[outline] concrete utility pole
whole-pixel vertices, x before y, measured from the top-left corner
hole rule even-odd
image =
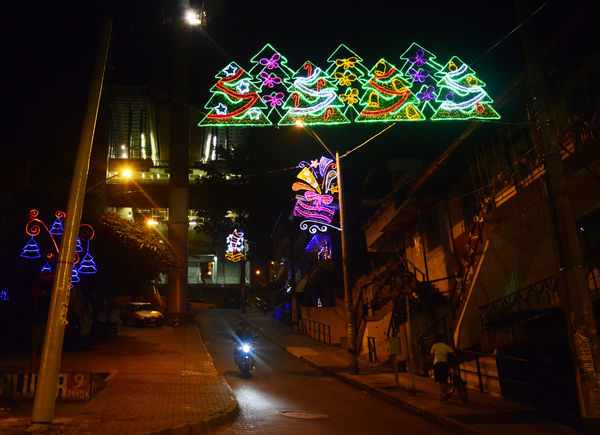
[[[522,27],[524,52],[526,59],[529,76],[534,94],[534,109],[537,127],[540,137],[539,150],[544,160],[546,172],[545,176],[547,193],[552,219],[554,237],[558,258],[560,290],[575,373],[581,415],[585,433],[600,433],[600,346],[596,321],[587,281],[586,270],[583,264],[583,256],[576,224],[568,194],[568,185],[565,175],[554,121],[558,119],[550,104],[547,83],[541,71],[541,62],[532,25],[528,24]],[[523,2],[516,1],[521,18],[525,16]]]
[[[172,43],[174,54],[171,78],[172,82],[172,92],[174,99],[171,108],[169,204],[168,239],[180,266],[178,270],[173,271],[168,274],[168,301],[167,305],[169,320],[175,324],[185,316],[188,284],[188,220],[189,198],[188,182],[190,137],[190,115],[187,103],[189,94],[189,66],[187,62],[190,51],[190,38],[192,29],[183,23],[184,10],[176,10],[171,25]]]
[[[355,313],[353,304],[352,291],[350,284],[350,279],[347,250],[346,224],[344,210],[344,204],[342,176],[339,154],[336,150],[335,156],[336,160],[338,183],[339,208],[340,218],[342,255],[344,290],[347,320],[347,334],[350,374],[358,374],[358,357],[356,349],[357,345],[356,340],[356,336]]]
[[[65,219],[65,223],[52,293],[37,382],[31,420],[30,431],[43,431],[53,423],[58,386],[58,380],[61,364],[62,350],[69,300],[72,270],[86,187],[89,164],[103,82],[105,67],[110,43],[112,28],[112,19],[107,18],[104,22],[93,70],[73,176]]]

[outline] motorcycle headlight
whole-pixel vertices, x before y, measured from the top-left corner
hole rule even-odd
[[[248,353],[250,350],[250,346],[246,344],[245,343],[242,347],[243,352]]]

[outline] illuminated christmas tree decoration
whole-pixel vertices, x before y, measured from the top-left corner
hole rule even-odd
[[[301,230],[308,230],[312,235],[318,232],[326,232],[328,228],[341,229],[333,224],[332,224],[335,212],[339,207],[335,201],[337,196],[337,185],[333,184],[337,177],[337,168],[333,160],[323,156],[318,161],[314,160],[309,163],[304,161],[299,164],[301,170],[297,176],[303,182],[293,182],[292,189],[297,192],[305,191],[303,193],[296,196],[296,203],[293,211],[293,215],[303,218],[300,224]]]
[[[288,60],[270,44],[266,44],[250,61],[253,66],[248,72],[263,86],[260,95],[263,100],[269,104],[270,111],[267,115],[274,123],[281,118],[280,108],[288,95],[288,87],[290,83],[290,78],[294,75],[293,70],[287,66]]]
[[[363,64],[363,59],[345,45],[341,43],[336,50],[331,54],[326,61],[332,65],[326,70],[327,75],[337,81],[338,91],[338,98],[345,104],[344,115],[354,117],[359,113],[355,105],[362,96],[364,82],[368,79],[369,71]]]
[[[88,240],[86,253],[81,262],[81,264],[78,270],[79,273],[86,274],[92,274],[97,272],[97,268],[93,258],[89,252],[89,240]]]
[[[77,269],[74,264],[72,270],[71,283],[81,282],[80,281],[80,279],[79,274]]]
[[[443,75],[437,84],[439,94],[443,96],[441,103],[431,119],[436,120],[475,119],[499,119],[500,115],[490,106],[493,101],[484,90],[485,84],[475,76],[475,72],[457,57],[453,56],[450,61],[446,64],[442,70]]]
[[[258,85],[252,80],[252,76],[246,72],[236,64],[232,62],[215,76],[219,80],[211,90],[212,96],[204,107],[210,111],[198,125],[203,126],[264,126],[272,124],[262,110],[269,108],[259,95],[263,84]]]
[[[83,248],[81,244],[81,240],[78,236],[76,244],[76,248],[75,252],[83,252]]]
[[[241,231],[236,229],[226,238],[227,245],[227,249],[225,254],[225,258],[233,262],[239,262],[245,258],[244,251],[244,233]]]
[[[30,219],[26,225],[26,233],[31,236],[22,253],[21,257],[33,259],[41,257],[40,249],[34,237],[41,235],[43,227],[45,231],[44,235],[48,241],[42,244],[42,248],[46,251],[45,256],[47,260],[41,269],[41,272],[52,272],[51,260],[59,255],[59,249],[54,236],[51,231],[42,220],[38,218],[39,212],[34,209],[29,211]],[[78,269],[83,268],[84,273],[94,273],[96,269],[93,259],[89,253],[90,240],[94,238],[94,230],[89,224],[81,224],[79,228],[79,235],[77,242],[75,256],[75,260],[73,264],[72,282],[78,282],[79,278]],[[79,258],[78,252],[83,252],[82,244],[82,240],[86,242],[87,246],[87,252],[82,263],[78,268]],[[66,216],[64,212],[57,211],[54,228],[58,219],[64,219]]]
[[[62,222],[64,219],[66,215],[65,213],[61,211],[57,211],[55,215],[56,218],[50,230],[50,234],[55,235],[62,235],[63,233],[63,229]]]
[[[455,56],[443,66],[436,59],[436,55],[414,42],[398,57],[404,62],[399,70],[382,58],[370,71],[364,66],[363,59],[345,45],[341,43],[327,59],[329,65],[325,71],[307,60],[296,72],[288,67],[288,60],[270,44],[266,44],[250,59],[251,67],[247,71],[233,61],[216,75],[217,82],[210,91],[211,97],[204,107],[209,111],[197,126],[290,126],[299,123],[307,125],[335,125],[353,122],[381,122],[439,120],[498,119],[499,115],[490,105],[494,102],[484,90],[485,85],[468,66]]]
[[[412,91],[416,93],[419,100],[416,108],[421,114],[425,115],[429,113],[433,114],[438,108],[440,103],[438,100],[440,96],[436,78],[443,66],[436,62],[436,56],[416,43],[412,43],[408,49],[399,58],[405,61],[400,71],[405,79],[410,82]],[[419,92],[424,99],[418,97]]]
[[[362,110],[355,120],[357,122],[367,122],[416,121],[422,120],[426,118],[418,108],[420,100],[412,92],[408,83],[404,81],[402,73],[384,59],[380,59],[369,73],[371,78],[364,86],[365,92],[360,102]]]
[[[334,83],[319,67],[315,67],[311,62],[307,62],[296,72],[294,81],[289,89],[290,95],[283,105],[287,112],[277,125],[295,125],[299,122],[308,125],[350,123],[349,119],[342,113],[344,103],[337,98],[337,87]]]
[[[21,252],[20,256],[26,258],[39,258],[41,257],[39,248],[35,240],[33,234],[31,237],[24,247],[22,252]]]

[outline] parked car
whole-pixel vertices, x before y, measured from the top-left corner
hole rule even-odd
[[[130,302],[123,307],[120,312],[120,317],[124,325],[130,323],[141,325],[145,325],[154,324],[158,326],[161,326],[164,320],[163,314],[159,311],[155,310],[149,302]]]
[[[205,300],[200,298],[201,299],[194,299],[188,300],[188,309],[192,312],[196,312],[209,309],[214,309],[215,307],[214,303],[210,303]]]

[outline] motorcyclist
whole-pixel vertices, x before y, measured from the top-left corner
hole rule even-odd
[[[249,344],[253,342],[254,338],[251,333],[250,326],[245,322],[243,321],[238,324],[235,331],[234,354],[234,360],[236,364],[239,364],[239,357],[241,353],[241,344]]]

